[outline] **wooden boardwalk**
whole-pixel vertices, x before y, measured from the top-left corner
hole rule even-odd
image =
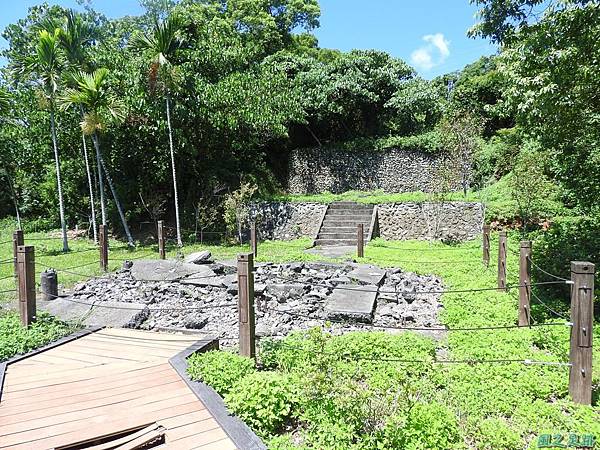
[[[236,448],[231,440],[205,407],[167,361],[202,337],[186,336],[120,329],[106,329],[85,336],[12,364],[7,367],[0,407],[0,449],[53,449],[128,430],[141,428],[156,423],[164,428],[165,443],[155,448],[166,449],[215,449],[224,450]],[[93,446],[89,449],[114,447]]]

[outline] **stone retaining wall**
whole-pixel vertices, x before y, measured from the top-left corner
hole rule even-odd
[[[256,202],[249,205],[249,220],[257,220],[257,229],[260,234],[260,239],[290,240],[302,237],[309,237],[313,238],[318,233],[322,218],[327,208],[327,204],[315,203],[269,202]]]
[[[429,192],[438,184],[436,176],[441,160],[439,155],[410,150],[393,149],[382,151],[367,150],[361,151],[351,151],[319,148],[321,149],[298,149],[291,151],[289,161],[287,187],[288,192],[292,194],[319,193],[325,192],[340,193],[352,190],[366,191],[381,190],[391,193],[420,191]],[[454,188],[459,189],[460,179]]]
[[[441,203],[425,202],[421,203],[411,202],[387,203],[377,205],[379,229],[379,236],[388,240],[430,239],[463,241],[476,238],[481,235],[484,219],[484,207],[482,203],[468,202],[449,202]],[[251,220],[257,219],[257,226],[261,239],[290,240],[302,237],[315,238],[328,205],[319,203],[265,202],[256,202],[249,205],[249,216]]]
[[[484,204],[472,202],[453,202],[437,203],[427,202],[421,203],[409,202],[389,203],[377,205],[377,210],[379,225],[379,235],[386,240],[406,240],[411,239],[424,240],[435,239],[447,241],[464,241],[473,239],[481,235],[484,221]]]

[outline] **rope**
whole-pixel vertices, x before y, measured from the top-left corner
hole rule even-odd
[[[294,282],[305,285],[316,287],[351,291],[372,292],[397,294],[397,291],[383,290],[378,289],[374,290],[365,289],[339,286],[334,287],[320,284],[305,282],[299,282],[291,278],[287,278],[279,276],[274,276],[273,278],[281,280]],[[488,288],[459,289],[419,291],[404,293],[410,296],[424,294],[437,294],[460,293],[494,291],[498,291],[499,287],[490,287]],[[526,285],[511,285],[507,284],[506,290],[522,287],[556,284],[570,284],[569,280],[565,281],[553,281],[533,283]]]
[[[14,263],[15,259],[14,256],[13,258],[3,259],[5,260],[0,260],[0,264],[6,264],[10,262]]]
[[[505,330],[512,329],[536,327],[555,326],[571,326],[571,323],[553,322],[542,323],[527,325],[496,325],[477,327],[458,327],[454,328],[440,327],[421,327],[399,326],[389,326],[369,324],[360,324],[366,327],[381,329],[419,331],[431,331],[454,332],[459,331],[463,332],[480,331]],[[262,311],[269,311],[287,314],[314,320],[321,320],[329,322],[353,325],[357,325],[357,322],[351,322],[338,319],[323,319],[314,317],[307,314],[300,313],[289,311],[281,311],[271,308],[267,308]]]
[[[4,245],[10,243],[14,242],[13,241],[12,239],[10,240],[8,240],[0,242],[0,245]]]
[[[470,365],[487,363],[491,364],[498,363],[518,363],[526,365],[539,365],[566,366],[570,367],[571,363],[554,362],[538,361],[527,359],[471,359],[449,360],[439,360],[434,357],[432,360],[418,360],[393,358],[371,357],[352,356],[347,354],[334,353],[328,352],[317,352],[299,347],[290,346],[289,344],[281,342],[286,348],[298,351],[301,351],[315,355],[321,355],[337,357],[338,359],[342,359],[358,361],[385,362],[389,362],[409,364],[466,364]]]
[[[527,257],[528,261],[532,264],[532,266],[541,272],[549,276],[558,280],[567,281],[567,282],[572,281],[567,279],[553,274],[546,271],[540,267],[529,257]]]
[[[77,304],[80,304],[92,307],[100,307],[108,309],[125,310],[138,310],[141,308],[123,306],[105,305],[101,302],[97,303],[96,302],[92,303],[75,300],[71,298],[53,294],[52,294],[42,290],[40,292],[45,295],[55,298],[61,298],[66,301]],[[200,311],[218,309],[237,306],[237,303],[228,303],[226,304],[209,306],[199,307],[178,307],[158,308],[146,307],[151,312],[174,311]],[[93,294],[90,292],[81,292],[85,294]]]
[[[100,247],[95,247],[93,248],[83,249],[81,250],[71,251],[64,253],[62,252],[59,254],[54,255],[46,253],[39,255],[41,257],[57,257],[75,254],[88,252],[91,251],[98,251]]]
[[[12,289],[10,290],[6,290],[0,291],[0,294],[9,293],[15,293],[17,292],[16,289]]]
[[[382,248],[394,250],[409,251],[419,252],[432,251],[459,251],[470,252],[481,249],[479,247],[465,248],[449,248],[445,247],[439,248],[423,248],[397,247],[389,246],[385,245],[381,245],[377,243],[372,242],[368,245],[372,248]]]
[[[11,279],[15,277],[15,275],[10,275],[8,276],[7,276],[0,278],[0,282],[1,281],[8,279]]]
[[[570,320],[568,318],[564,317],[564,316],[553,309],[544,302],[532,291],[531,290],[531,294],[537,302],[538,302],[547,310],[559,318],[566,320]]]

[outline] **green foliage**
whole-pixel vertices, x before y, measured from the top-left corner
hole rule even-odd
[[[28,328],[22,326],[20,320],[18,313],[10,312],[0,312],[0,362],[10,358],[15,355],[19,354],[23,354],[56,340],[74,331],[75,328],[65,323],[58,320],[46,313],[42,312],[38,313],[35,322]]]
[[[246,376],[235,383],[225,397],[225,403],[232,412],[237,415],[255,430],[260,436],[267,437],[278,432],[285,423],[291,419],[293,410],[298,402],[297,392],[295,392],[294,385],[289,376],[273,372],[257,372]]]
[[[254,362],[252,359],[240,356],[233,353],[220,351],[209,351],[204,353],[197,353],[191,356],[188,360],[188,373],[191,379],[201,381],[213,387],[220,395],[224,395],[231,391],[232,387],[239,381],[247,375],[255,371]]]
[[[552,273],[568,279],[570,275],[570,261],[589,261],[596,262],[600,261],[600,215],[592,215],[588,216],[572,216],[556,218],[547,231],[541,231],[536,234],[532,257],[539,266]],[[554,292],[565,295],[568,291],[568,287],[556,287]],[[547,277],[537,272],[536,276],[547,282]],[[596,281],[598,287],[600,280],[597,270]]]
[[[242,233],[244,225],[248,218],[248,203],[256,191],[258,186],[248,183],[242,183],[239,189],[227,195],[224,202],[224,217],[228,232],[237,234],[240,243],[242,241]]]
[[[518,156],[509,180],[511,193],[511,196],[516,203],[518,208],[519,218],[521,219],[523,230],[526,231],[535,221],[540,219],[546,202],[550,199],[555,198],[557,189],[546,176],[544,164],[545,155],[534,143],[528,142],[521,151]]]

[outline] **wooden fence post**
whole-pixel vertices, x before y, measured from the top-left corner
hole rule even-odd
[[[35,272],[35,254],[33,246],[28,246],[20,245],[17,249],[18,279],[19,308],[21,321],[24,326],[28,326],[35,320],[36,312]]]
[[[361,223],[357,225],[357,256],[360,257],[364,257],[364,225]]]
[[[24,245],[24,235],[22,230],[16,230],[13,234],[13,245],[14,267],[14,271],[15,277],[18,277],[18,266],[17,259],[18,247]]]
[[[255,323],[254,300],[253,254],[252,253],[238,254],[237,264],[238,284],[238,300],[239,322],[239,355],[253,358],[255,357]]]
[[[499,233],[498,260],[498,290],[502,291],[506,291],[507,267],[506,268],[507,246],[507,234],[504,230]]]
[[[488,225],[484,225],[483,228],[483,261],[486,267],[489,267],[490,255],[490,226]]]
[[[161,219],[157,223],[157,233],[159,253],[159,258],[164,260],[166,258],[165,245],[164,223]]]
[[[100,267],[104,272],[108,271],[108,242],[107,225],[99,225],[99,240],[100,262]]]
[[[571,278],[573,282],[571,294],[571,320],[572,324],[570,346],[570,359],[569,392],[574,402],[591,406],[592,396],[592,356],[593,314],[594,282],[595,266],[592,262],[571,262]]]
[[[251,224],[250,233],[250,237],[251,249],[254,257],[258,256],[257,255],[257,249],[258,245],[257,236],[256,223],[254,220]]]
[[[519,279],[519,301],[518,324],[520,326],[526,326],[530,324],[530,309],[531,287],[531,265],[530,261],[531,255],[531,241],[520,241]]]

